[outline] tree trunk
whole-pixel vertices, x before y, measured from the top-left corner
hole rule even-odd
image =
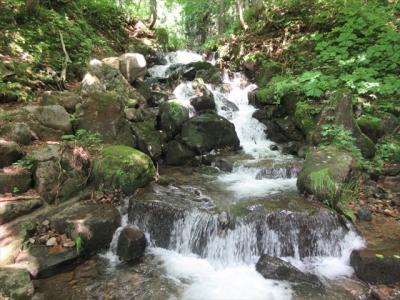
[[[157,19],[157,0],[150,0],[150,16],[149,27],[151,30],[155,26]]]
[[[242,0],[236,0],[236,5],[239,18],[240,23],[242,27],[245,31],[248,29],[248,25],[246,23],[244,19],[244,9]]]
[[[26,11],[29,16],[36,16],[38,14],[39,8],[39,0],[26,0],[25,4],[26,8]]]
[[[218,25],[218,33],[221,37],[224,33],[225,27],[225,0],[219,0],[219,8]]]

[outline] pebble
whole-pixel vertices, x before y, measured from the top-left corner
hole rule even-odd
[[[55,237],[51,237],[51,238],[47,240],[46,245],[46,246],[51,247],[56,245],[57,243],[57,239]]]
[[[361,207],[357,212],[358,218],[362,221],[370,221],[372,220],[372,216],[371,212],[368,208],[364,207]]]
[[[66,241],[63,243],[63,247],[67,248],[71,248],[75,247],[75,242],[71,240],[70,241]]]
[[[45,226],[49,226],[50,222],[49,220],[46,220],[42,222],[42,225]]]

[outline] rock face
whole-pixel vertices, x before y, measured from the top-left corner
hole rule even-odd
[[[117,254],[121,260],[127,262],[136,261],[142,257],[144,253],[146,246],[146,239],[144,233],[138,229],[126,227],[121,231],[118,241],[117,250]]]
[[[107,93],[92,93],[77,110],[77,119],[74,124],[77,129],[84,129],[90,132],[95,132],[101,135],[103,141],[107,143],[116,144],[121,144],[129,146],[135,146],[136,144],[128,122],[125,118],[124,105],[120,96],[115,93],[105,92]]]
[[[49,219],[54,228],[61,233],[69,232],[72,237],[79,235],[83,240],[83,251],[88,254],[92,254],[97,253],[108,248],[115,231],[119,226],[120,222],[120,215],[117,209],[111,205],[83,204],[77,203],[69,207],[50,217]]]
[[[76,105],[82,101],[82,100],[79,95],[69,91],[55,92],[57,91],[52,91],[50,92],[45,92],[42,99],[41,104],[46,106],[49,105],[60,105],[65,108],[67,112],[71,113],[75,113]]]
[[[22,145],[26,145],[30,144],[33,138],[33,136],[31,130],[27,124],[19,122],[18,122],[10,124],[9,132],[7,133],[7,137],[11,140],[17,143]]]
[[[352,97],[350,93],[346,91],[341,91],[339,90],[329,98],[330,100],[335,107],[335,109],[326,108],[321,112],[321,116],[316,130],[312,134],[311,139],[315,144],[319,144],[321,140],[321,127],[324,125],[330,125],[339,126],[346,130],[350,131],[355,140],[355,144],[361,151],[362,155],[366,158],[372,158],[375,153],[375,148],[374,144],[361,130],[353,116]]]
[[[135,107],[143,106],[146,102],[145,98],[137,91],[133,88],[121,73],[120,70],[113,67],[101,61],[94,59],[89,64],[87,73],[84,78],[81,85],[81,95],[87,96],[94,92],[99,92],[112,91],[119,95],[128,106]]]
[[[23,154],[22,150],[17,143],[0,139],[0,168],[2,168],[6,166],[8,166],[22,158]]]
[[[133,193],[138,188],[143,187],[149,183],[155,174],[155,168],[151,159],[145,154],[133,148],[125,146],[119,145],[117,146],[112,146],[104,147],[101,157],[94,162],[93,175],[93,180],[97,186],[102,186],[106,188],[120,188],[124,193],[129,194]]]
[[[11,169],[0,170],[0,194],[5,193],[9,193],[16,192],[21,193],[25,192],[31,188],[32,182],[32,174],[25,169],[19,168],[9,168]]]
[[[163,131],[166,132],[167,136],[171,139],[180,132],[185,121],[189,120],[189,110],[181,104],[176,100],[171,100],[161,104],[159,108],[159,112],[160,126]]]
[[[189,162],[194,158],[195,154],[195,153],[184,145],[176,141],[172,141],[168,143],[166,159],[167,164],[172,165],[184,165]]]
[[[262,255],[258,261],[256,265],[256,269],[263,277],[267,279],[278,280],[284,280],[297,283],[306,283],[318,287],[322,286],[322,284],[316,275],[303,273],[298,269],[289,263],[277,257],[273,257],[265,255]]]
[[[392,284],[400,282],[400,266],[399,251],[386,251],[381,249],[373,250],[354,250],[351,255],[350,259],[350,263],[353,267],[358,278],[369,283],[376,284]]]
[[[204,114],[191,118],[183,125],[182,134],[182,141],[191,149],[198,153],[202,153],[210,151],[213,149],[219,149],[227,147],[238,149],[240,144],[239,140],[235,131],[234,125],[224,118],[213,113],[204,113]]]
[[[334,203],[329,203],[335,208],[343,186],[343,185],[349,182],[354,175],[355,167],[355,159],[349,153],[339,150],[334,146],[328,146],[330,147],[313,149],[308,153],[302,169],[298,175],[297,186],[300,192],[311,194],[315,196],[322,202],[330,201],[334,201]]]
[[[32,283],[28,272],[24,270],[20,269],[10,268],[2,268],[0,271],[0,299],[24,300],[28,300],[32,299],[34,292],[34,287]]]
[[[119,57],[119,69],[123,76],[125,77],[128,82],[133,83],[137,78],[142,77],[146,74],[147,70],[147,65],[145,57],[141,54],[137,53],[125,53]]]
[[[72,127],[70,117],[68,113],[65,108],[59,105],[48,105],[44,106],[26,106],[22,109],[25,113],[29,115],[30,119],[28,122],[30,127],[36,134],[39,138],[45,140],[60,139],[62,135],[67,133],[71,133]]]
[[[59,145],[44,145],[44,146],[30,153],[28,157],[33,163],[33,171],[35,186],[35,188],[41,196],[46,202],[51,203],[55,200],[63,201],[68,199],[75,194],[82,190],[85,184],[85,180],[82,180],[87,177],[89,162],[82,159],[78,156],[70,149],[64,149]]]

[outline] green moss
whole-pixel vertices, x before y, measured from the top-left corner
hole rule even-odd
[[[302,130],[306,135],[310,132],[315,128],[317,122],[316,118],[319,114],[320,112],[320,108],[314,104],[310,103],[306,101],[300,101],[296,103],[296,105],[294,117],[294,121],[298,127],[302,129]]]
[[[357,120],[357,123],[363,133],[367,135],[370,139],[376,143],[384,134],[385,133],[385,129],[383,127],[382,120],[379,118],[371,116],[363,116]]]
[[[95,160],[93,171],[94,180],[97,186],[107,188],[120,188],[124,193],[129,194],[133,193],[138,188],[143,187],[149,183],[156,173],[155,168],[150,158],[145,154],[131,147],[119,145],[104,147],[101,157]]]

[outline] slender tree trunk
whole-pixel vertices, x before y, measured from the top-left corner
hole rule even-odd
[[[27,14],[30,16],[36,16],[38,14],[39,8],[39,0],[26,0],[26,2],[25,2]]]
[[[149,27],[151,30],[155,26],[157,19],[157,0],[150,0],[150,16]]]
[[[248,29],[248,25],[246,23],[244,19],[244,9],[242,0],[236,0],[236,5],[239,18],[240,23],[243,29],[246,30]]]
[[[225,27],[225,0],[219,0],[219,8],[218,25],[218,32],[221,37],[224,33]]]

